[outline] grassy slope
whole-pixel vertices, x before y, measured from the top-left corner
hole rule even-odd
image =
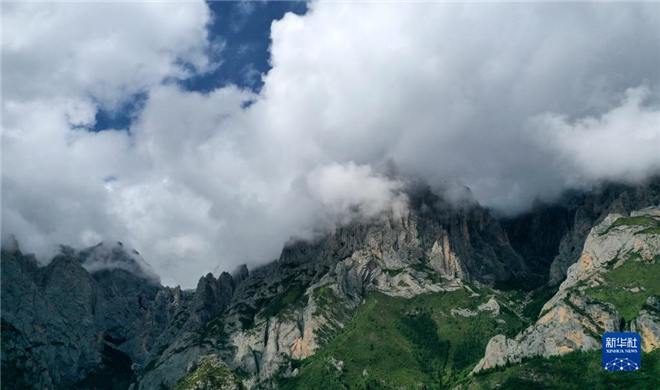
[[[500,319],[507,321],[506,325],[498,323],[485,311],[474,317],[450,316],[451,309],[468,308],[475,310],[491,291],[474,287],[482,296],[471,299],[466,291],[422,295],[409,300],[372,293],[343,332],[330,342],[317,355],[299,363],[300,373],[297,377],[281,380],[281,389],[378,389],[383,388],[434,389],[452,388],[459,383],[477,389],[499,388],[504,389],[660,389],[660,351],[644,355],[642,371],[636,373],[616,374],[603,372],[600,368],[601,362],[600,351],[568,354],[562,357],[528,359],[522,364],[496,370],[474,377],[468,377],[467,373],[482,356],[490,336],[501,333],[512,335],[524,325],[504,307]],[[600,300],[613,303],[622,316],[628,321],[636,316],[650,295],[660,295],[660,265],[658,261],[637,261],[639,256],[631,252],[629,261],[605,274],[605,286],[590,289],[586,292]],[[531,300],[523,309],[523,314],[533,320],[537,317],[541,306],[555,291],[540,289],[531,293]],[[327,362],[331,357],[345,364],[340,372]],[[628,291],[631,287],[643,287],[642,291],[635,293]],[[501,293],[500,298],[508,297],[507,293]]]
[[[660,220],[653,217],[647,216],[640,216],[636,217],[627,217],[619,218],[616,220],[603,232],[599,235],[604,235],[608,233],[613,229],[620,226],[633,226],[646,227],[650,229],[656,228],[660,226]]]
[[[396,298],[377,293],[369,294],[365,302],[357,311],[353,319],[342,332],[315,355],[300,363],[300,374],[294,378],[280,380],[281,389],[397,388],[403,386],[410,389],[421,388],[440,388],[465,377],[473,365],[482,357],[489,338],[500,333],[514,334],[521,329],[523,324],[511,313],[504,308],[500,316],[493,318],[490,312],[481,312],[475,317],[450,316],[451,309],[464,308],[475,310],[479,304],[487,300],[486,293],[473,299],[465,289],[453,292],[420,295],[412,299]],[[327,362],[332,358],[343,363],[343,370],[339,371]],[[496,319],[505,320],[505,324],[499,323]]]
[[[620,267],[612,270],[604,275],[606,285],[596,287],[587,289],[586,293],[601,301],[612,303],[623,318],[628,321],[636,317],[639,311],[644,305],[648,297],[652,295],[660,295],[660,262],[656,261],[649,262],[645,261],[634,261],[634,259],[629,259]],[[636,287],[643,289],[638,292],[631,292],[630,289]],[[633,257],[638,254],[632,253],[628,256]]]
[[[660,388],[660,352],[644,355],[642,372],[619,375],[602,372],[600,368],[600,352],[576,353],[561,357],[528,359],[522,364],[487,372],[475,377],[468,377],[468,373],[483,355],[488,339],[497,334],[514,335],[526,325],[503,305],[501,315],[494,319],[489,312],[481,312],[475,317],[451,316],[451,309],[469,309],[476,311],[478,305],[485,302],[494,291],[484,287],[471,286],[481,297],[473,297],[465,290],[453,292],[420,295],[412,299],[396,298],[379,293],[370,293],[343,330],[333,338],[335,331],[320,339],[329,340],[317,354],[303,361],[296,361],[292,364],[300,370],[295,378],[277,378],[280,389],[438,389],[453,388],[458,385],[479,389],[499,388],[503,389],[646,388]],[[660,295],[660,267],[656,258],[654,263],[631,261],[605,275],[606,286],[589,289],[587,293],[601,300],[613,303],[626,320],[634,319],[649,295]],[[528,293],[515,289],[496,293],[500,302],[509,300],[531,323],[536,319],[542,306],[557,291],[544,286]],[[259,311],[259,316],[285,315],[289,309],[301,304],[304,288],[297,286],[265,302]],[[320,288],[314,291],[320,308],[326,311],[339,306],[330,289]],[[656,219],[620,218],[615,225],[639,225],[657,228]],[[331,314],[345,323],[352,313],[337,312]],[[644,287],[641,292],[635,293],[628,291],[631,287]],[[338,362],[344,365],[337,370]],[[625,256],[635,257],[635,252]],[[520,304],[526,296],[525,305]]]
[[[641,370],[636,372],[605,372],[601,367],[601,351],[591,351],[589,352],[576,352],[559,357],[543,358],[534,358],[524,361],[522,364],[484,372],[474,377],[471,384],[470,389],[477,390],[496,389],[507,390],[551,390],[560,389],[564,390],[634,389],[660,389],[660,350],[649,354],[643,354]]]
[[[660,351],[642,355],[642,368],[639,372],[609,373],[601,370],[601,351],[591,351],[584,353],[578,352],[558,357],[529,359],[519,365],[487,371],[473,378],[469,389],[547,389],[660,389]],[[612,269],[604,275],[605,285],[587,289],[586,293],[602,301],[612,303],[622,317],[629,321],[636,317],[650,295],[660,295],[660,259],[658,255],[650,261],[644,261],[638,253],[628,253],[628,261],[618,268]],[[656,226],[658,220],[647,217],[619,218],[613,226],[628,225]],[[629,290],[635,287],[642,288],[637,293]],[[650,231],[643,231],[644,234],[654,234]],[[615,264],[618,258],[610,262]],[[646,229],[658,229],[656,227]]]

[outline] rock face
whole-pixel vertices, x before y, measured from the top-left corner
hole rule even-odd
[[[170,321],[181,292],[175,289],[163,289],[150,274],[136,271],[141,267],[135,259],[136,254],[124,251],[119,245],[101,245],[78,253],[67,247],[46,267],[38,267],[35,259],[16,250],[2,252],[2,367],[4,383],[9,388],[51,388],[55,386],[74,386],[105,375],[110,382],[130,382],[132,362],[142,362],[160,333]],[[97,261],[109,260],[121,266],[99,267]],[[88,272],[84,267],[93,261],[97,267],[93,273]],[[113,259],[99,259],[101,251]]]
[[[226,309],[230,303],[238,282],[228,273],[223,273],[216,280],[211,273],[201,278],[195,291],[184,295],[176,309],[173,313],[172,318],[155,342],[141,368],[136,371],[136,376],[140,383],[140,388],[157,389],[163,386],[171,387],[177,380],[186,374],[189,363],[196,360],[201,356],[208,355],[213,351],[221,348],[223,339],[220,325],[215,321]]]
[[[459,288],[460,279],[487,283],[526,276],[528,271],[520,256],[509,245],[506,233],[495,218],[477,205],[461,208],[452,207],[426,189],[411,192],[409,210],[373,220],[357,222],[339,229],[313,242],[297,242],[286,247],[277,261],[250,272],[243,266],[232,275],[224,273],[217,279],[210,274],[202,278],[194,292],[162,287],[138,254],[118,244],[104,244],[78,251],[66,247],[47,267],[39,267],[35,259],[16,250],[2,250],[3,378],[14,378],[15,388],[94,387],[93,383],[115,381],[118,389],[130,382],[135,389],[155,389],[174,386],[178,379],[186,375],[189,364],[203,356],[216,355],[233,370],[239,369],[250,375],[252,383],[267,381],[274,373],[291,373],[290,360],[307,358],[345,325],[367,291],[376,290],[392,295],[411,297],[421,293]]]
[[[489,341],[484,357],[473,372],[512,362],[520,362],[524,357],[558,355],[578,350],[600,349],[600,338],[604,332],[614,332],[629,329],[640,332],[644,341],[642,348],[646,353],[659,347],[660,331],[660,319],[658,315],[658,297],[650,294],[659,294],[660,288],[656,275],[660,275],[660,209],[651,207],[632,213],[630,218],[619,214],[610,214],[599,224],[592,229],[587,238],[579,261],[568,269],[567,277],[554,297],[545,304],[540,317],[535,323],[513,339],[508,339],[500,334]],[[632,314],[635,318],[628,323],[621,313],[628,314],[636,299],[642,298],[648,295],[642,310]],[[622,292],[627,299],[620,304]]]
[[[503,219],[502,224],[511,242],[512,247],[523,257],[533,273],[549,278],[550,284],[558,285],[565,279],[568,268],[579,260],[586,239],[592,227],[602,222],[605,217],[612,213],[628,215],[633,211],[652,205],[660,205],[660,176],[655,176],[636,186],[611,183],[600,184],[588,192],[571,191],[567,193],[558,201],[551,204],[539,203],[529,213],[510,219]]]
[[[647,299],[645,309],[640,310],[638,317],[631,322],[630,327],[631,331],[639,333],[642,339],[642,350],[648,352],[660,348],[660,299],[656,296],[652,296]]]
[[[410,297],[423,293],[459,289],[462,279],[488,283],[526,276],[528,272],[526,265],[510,246],[506,234],[497,221],[485,210],[477,206],[455,209],[425,189],[411,194],[409,209],[401,213],[391,213],[377,220],[359,222],[339,229],[313,243],[298,242],[287,247],[276,262],[255,270],[238,285],[225,312],[217,317],[208,319],[212,325],[207,325],[204,332],[195,331],[184,337],[178,337],[170,347],[161,354],[157,349],[150,358],[154,363],[149,371],[138,377],[137,388],[151,389],[161,385],[170,386],[184,373],[188,362],[206,354],[217,353],[232,369],[250,373],[247,385],[266,384],[274,374],[292,375],[291,359],[299,360],[308,357],[345,326],[367,291],[380,291],[389,295]],[[497,310],[491,306],[483,310]]]
[[[466,283],[487,284],[518,280],[559,267],[555,258],[559,248],[585,242],[583,259],[572,267],[558,294],[548,303],[539,321],[514,339],[493,337],[479,370],[532,355],[549,355],[597,347],[599,334],[606,330],[634,329],[643,334],[646,350],[658,348],[658,300],[654,289],[641,286],[624,286],[646,297],[635,316],[621,314],[614,305],[586,291],[608,283],[607,274],[616,249],[632,247],[639,258],[623,259],[622,263],[648,258],[657,248],[652,234],[640,235],[632,226],[615,222],[628,215],[630,206],[655,198],[644,189],[632,197],[628,188],[597,199],[591,194],[570,205],[553,207],[502,224],[477,203],[454,206],[424,188],[409,192],[409,208],[366,221],[357,221],[311,241],[288,244],[276,261],[251,271],[242,266],[232,273],[202,276],[194,292],[162,286],[139,255],[120,244],[104,244],[78,251],[67,247],[45,268],[13,246],[2,249],[2,375],[7,389],[128,389],[137,390],[275,387],[273,378],[297,375],[296,361],[310,357],[347,326],[368,292],[373,291],[409,299],[420,294],[469,289]],[[479,304],[447,311],[448,318],[475,317],[486,311],[494,317],[511,308],[492,299]],[[586,233],[602,211],[621,207],[626,214],[606,218],[586,239]],[[652,209],[641,211],[639,217],[656,218]],[[589,207],[599,210],[584,214]]]

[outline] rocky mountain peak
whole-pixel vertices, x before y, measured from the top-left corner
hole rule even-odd
[[[519,357],[554,354],[594,348],[603,330],[633,329],[645,334],[646,350],[658,348],[657,295],[654,285],[620,285],[619,274],[631,266],[651,267],[657,259],[650,256],[660,250],[642,229],[657,229],[658,211],[652,208],[635,211],[632,207],[658,197],[653,191],[622,187],[621,191],[582,197],[560,205],[541,207],[529,215],[503,222],[474,202],[457,203],[421,187],[409,192],[409,208],[344,225],[311,239],[289,242],[277,260],[250,270],[244,264],[231,273],[210,273],[200,278],[195,291],[161,286],[139,254],[120,243],[103,243],[79,251],[65,246],[49,265],[40,268],[33,256],[25,255],[17,248],[2,248],[3,374],[10,372],[19,388],[63,387],[78,389],[101,380],[125,389],[131,382],[134,390],[171,388],[210,371],[229,378],[232,386],[275,387],[275,378],[294,378],[299,360],[312,359],[336,338],[346,333],[367,305],[377,311],[363,326],[376,332],[370,323],[386,312],[397,318],[392,336],[416,328],[433,330],[432,322],[449,332],[452,324],[469,330],[478,325],[484,342],[468,339],[451,354],[471,353],[455,366],[469,371],[482,354],[487,340],[501,331],[506,333],[491,339],[480,368],[516,361]],[[512,302],[514,294],[498,290],[498,283],[507,282],[513,286],[533,274],[546,274],[569,244],[579,253],[562,287],[529,329],[514,335],[531,322],[529,317],[520,313],[525,303]],[[597,297],[605,284],[641,297],[634,311],[622,310],[615,303]],[[350,363],[322,355],[340,375]],[[408,300],[435,308],[435,312],[407,306]],[[607,217],[600,213],[613,207],[627,210]],[[628,256],[613,262],[616,246]],[[396,304],[396,312],[388,312],[389,304]],[[652,277],[654,268],[644,269]]]
[[[194,294],[193,303],[195,310],[195,314],[199,323],[205,323],[214,316],[223,312],[231,300],[235,286],[235,283],[230,273],[224,272],[216,279],[211,272],[200,279]]]
[[[247,279],[250,275],[249,269],[248,268],[246,264],[241,264],[243,265],[238,266],[231,274],[235,284],[238,285],[243,281]]]
[[[111,272],[117,270],[122,270],[141,278],[153,284],[160,284],[160,279],[152,269],[150,265],[144,260],[136,250],[125,247],[123,243],[118,241],[110,243],[102,242],[94,246],[78,251],[71,248],[62,249],[63,253],[69,253],[79,261],[86,270],[93,274],[106,271]]]

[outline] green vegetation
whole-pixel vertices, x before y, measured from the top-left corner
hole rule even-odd
[[[303,302],[303,297],[305,290],[303,287],[297,286],[276,296],[260,311],[259,316],[263,318],[267,318],[275,316],[281,313],[286,308],[290,306],[302,306]]]
[[[285,280],[280,283],[289,286],[284,292],[267,298],[262,298],[257,300],[254,307],[243,303],[238,303],[233,309],[236,313],[240,315],[239,319],[243,329],[250,329],[254,325],[256,317],[265,318],[269,318],[273,316],[282,316],[286,315],[289,309],[293,309],[301,307],[305,304],[304,294],[306,290],[307,286],[295,285],[289,285],[289,280]],[[268,290],[272,293],[276,293],[281,286],[281,284],[271,286]]]
[[[171,390],[211,389],[219,389],[234,383],[243,389],[243,387],[240,381],[236,379],[228,367],[215,355],[204,356],[197,364],[197,367],[191,372],[177,381],[176,385]]]
[[[636,234],[660,234],[660,227],[650,227],[635,233]]]
[[[660,295],[660,265],[654,262],[638,261],[634,260],[642,257],[635,253],[630,253],[629,260],[617,268],[612,270],[604,275],[605,285],[590,288],[585,291],[587,294],[599,300],[611,303],[615,306],[621,317],[629,321],[637,316],[640,310],[644,305],[648,297],[652,295]],[[636,287],[641,291],[633,292],[629,290]]]
[[[472,381],[470,389],[481,390],[491,389],[514,390],[539,389],[543,390],[622,389],[660,389],[660,351],[642,355],[642,366],[640,371],[617,373],[604,371],[601,367],[601,351],[591,351],[589,352],[576,352],[561,356],[546,358],[538,357],[526,360],[522,364],[485,371],[476,375]]]
[[[397,270],[391,269],[382,269],[383,273],[384,273],[391,277],[394,277],[399,274],[404,270],[402,269],[395,269]]]
[[[447,341],[441,341],[438,335],[438,328],[429,311],[425,309],[423,309],[402,315],[397,324],[398,329],[410,343],[412,354],[422,370],[426,373],[434,380],[438,380],[442,378],[443,374],[443,370],[447,361],[448,353],[451,344]]]
[[[418,263],[411,264],[409,267],[416,271],[425,273],[427,278],[433,283],[440,283],[442,280],[441,276],[430,266],[427,259],[420,258]]]
[[[640,217],[619,218],[612,223],[601,235],[604,235],[608,233],[613,229],[619,226],[638,226],[643,227],[645,226],[651,228],[656,227],[656,228],[660,227],[660,221],[652,217],[646,216],[638,216]]]
[[[660,225],[660,221],[652,217],[646,216],[637,216],[639,217],[620,218],[615,221],[611,226],[625,226],[623,225],[632,226],[656,226]]]
[[[540,317],[541,311],[546,302],[547,302],[555,295],[558,290],[558,285],[553,287],[545,286],[533,291],[530,295],[530,302],[523,308],[522,314],[533,322]]]
[[[314,290],[314,296],[319,310],[330,308],[340,303],[331,288],[326,286],[318,288]],[[317,310],[316,314],[320,314]]]
[[[344,303],[340,301],[330,287],[325,286],[314,289],[313,293],[317,306],[315,315],[324,317],[327,321],[323,327],[317,330],[318,342],[324,346],[326,342],[332,339],[341,328],[338,324],[348,322],[353,311]]]
[[[617,251],[617,252],[615,256],[613,258],[606,262],[605,267],[606,270],[612,270],[614,267],[619,261],[620,260],[621,248]]]
[[[494,335],[503,333],[512,336],[522,329],[524,323],[509,311],[503,310],[501,315],[494,318],[489,311],[480,312],[474,317],[451,316],[451,309],[464,308],[477,311],[477,306],[489,298],[484,294],[478,298],[470,297],[470,293],[462,289],[453,292],[426,294],[409,299],[388,296],[380,293],[370,293],[342,332],[330,341],[312,357],[297,363],[300,371],[296,377],[279,379],[281,389],[380,389],[405,387],[409,389],[444,388],[464,378],[483,355],[488,341]],[[343,370],[338,370],[329,361],[343,361]],[[314,291],[322,296],[332,290]],[[483,287],[482,294],[488,290]]]

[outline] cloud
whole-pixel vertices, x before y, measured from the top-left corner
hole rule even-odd
[[[10,4],[4,11],[3,75],[3,136],[2,237],[15,234],[23,246],[46,260],[56,245],[91,246],[102,240],[119,240],[139,251],[166,283],[193,287],[199,276],[212,269],[230,270],[243,261],[253,266],[275,258],[290,237],[308,238],[356,218],[371,218],[405,207],[404,188],[408,180],[422,180],[451,197],[460,199],[467,185],[478,202],[502,212],[515,213],[528,208],[536,198],[551,200],[566,189],[604,179],[637,180],[657,169],[660,72],[659,4],[603,4],[313,3],[305,16],[289,14],[271,26],[271,67],[258,94],[229,85],[204,94],[184,90],[172,81],[210,70],[217,64],[206,26],[210,18],[207,4],[201,3],[77,4]],[[129,131],[87,132],[99,107],[113,107],[138,93],[148,96]]]
[[[404,182],[388,179],[374,172],[372,168],[367,165],[359,166],[352,162],[342,165],[336,163],[326,166],[320,167],[309,173],[307,183],[311,197],[318,200],[322,209],[332,218],[338,218],[336,225],[346,224],[357,218],[374,218],[391,211],[399,212],[406,209],[407,197],[401,192],[404,188]]]
[[[144,91],[168,78],[185,78],[195,72],[205,71],[210,66],[207,55],[210,45],[206,28],[211,16],[209,9],[202,1],[178,3],[172,2],[157,3],[147,2],[123,3],[8,3],[3,6],[3,94],[12,100],[51,99],[90,99],[99,104],[112,107],[134,94]]]
[[[625,182],[633,182],[638,181],[660,170],[660,111],[658,107],[647,106],[643,103],[650,98],[651,92],[646,86],[627,89],[620,104],[598,117],[584,117],[571,121],[566,116],[554,114],[545,114],[530,120],[531,131],[536,131],[538,140],[542,147],[557,155],[557,163],[565,170],[564,175],[568,178],[573,178],[578,182],[586,178],[591,180],[606,179]]]
[[[554,152],[537,143],[526,127],[527,120],[551,112],[573,120],[587,116],[598,118],[617,106],[624,90],[647,84],[652,92],[648,100],[650,115],[657,115],[660,45],[655,25],[659,22],[657,5],[533,4],[435,4],[413,5],[334,4],[316,3],[306,16],[289,15],[272,26],[272,69],[265,78],[262,104],[255,107],[264,119],[278,114],[276,120],[283,137],[298,139],[319,149],[324,159],[357,161],[379,167],[391,161],[403,175],[420,177],[436,185],[457,180],[470,187],[479,202],[511,213],[525,209],[539,196],[551,199],[568,186],[565,171],[556,169]],[[594,179],[593,175],[578,171],[581,180]]]
[[[144,261],[138,252],[134,250],[127,250],[121,242],[110,243],[102,242],[94,246],[81,250],[73,250],[72,254],[78,258],[84,268],[91,273],[108,270],[124,270],[144,278],[155,283],[160,283],[159,277],[153,271],[150,265]],[[68,247],[62,250],[67,251]]]

